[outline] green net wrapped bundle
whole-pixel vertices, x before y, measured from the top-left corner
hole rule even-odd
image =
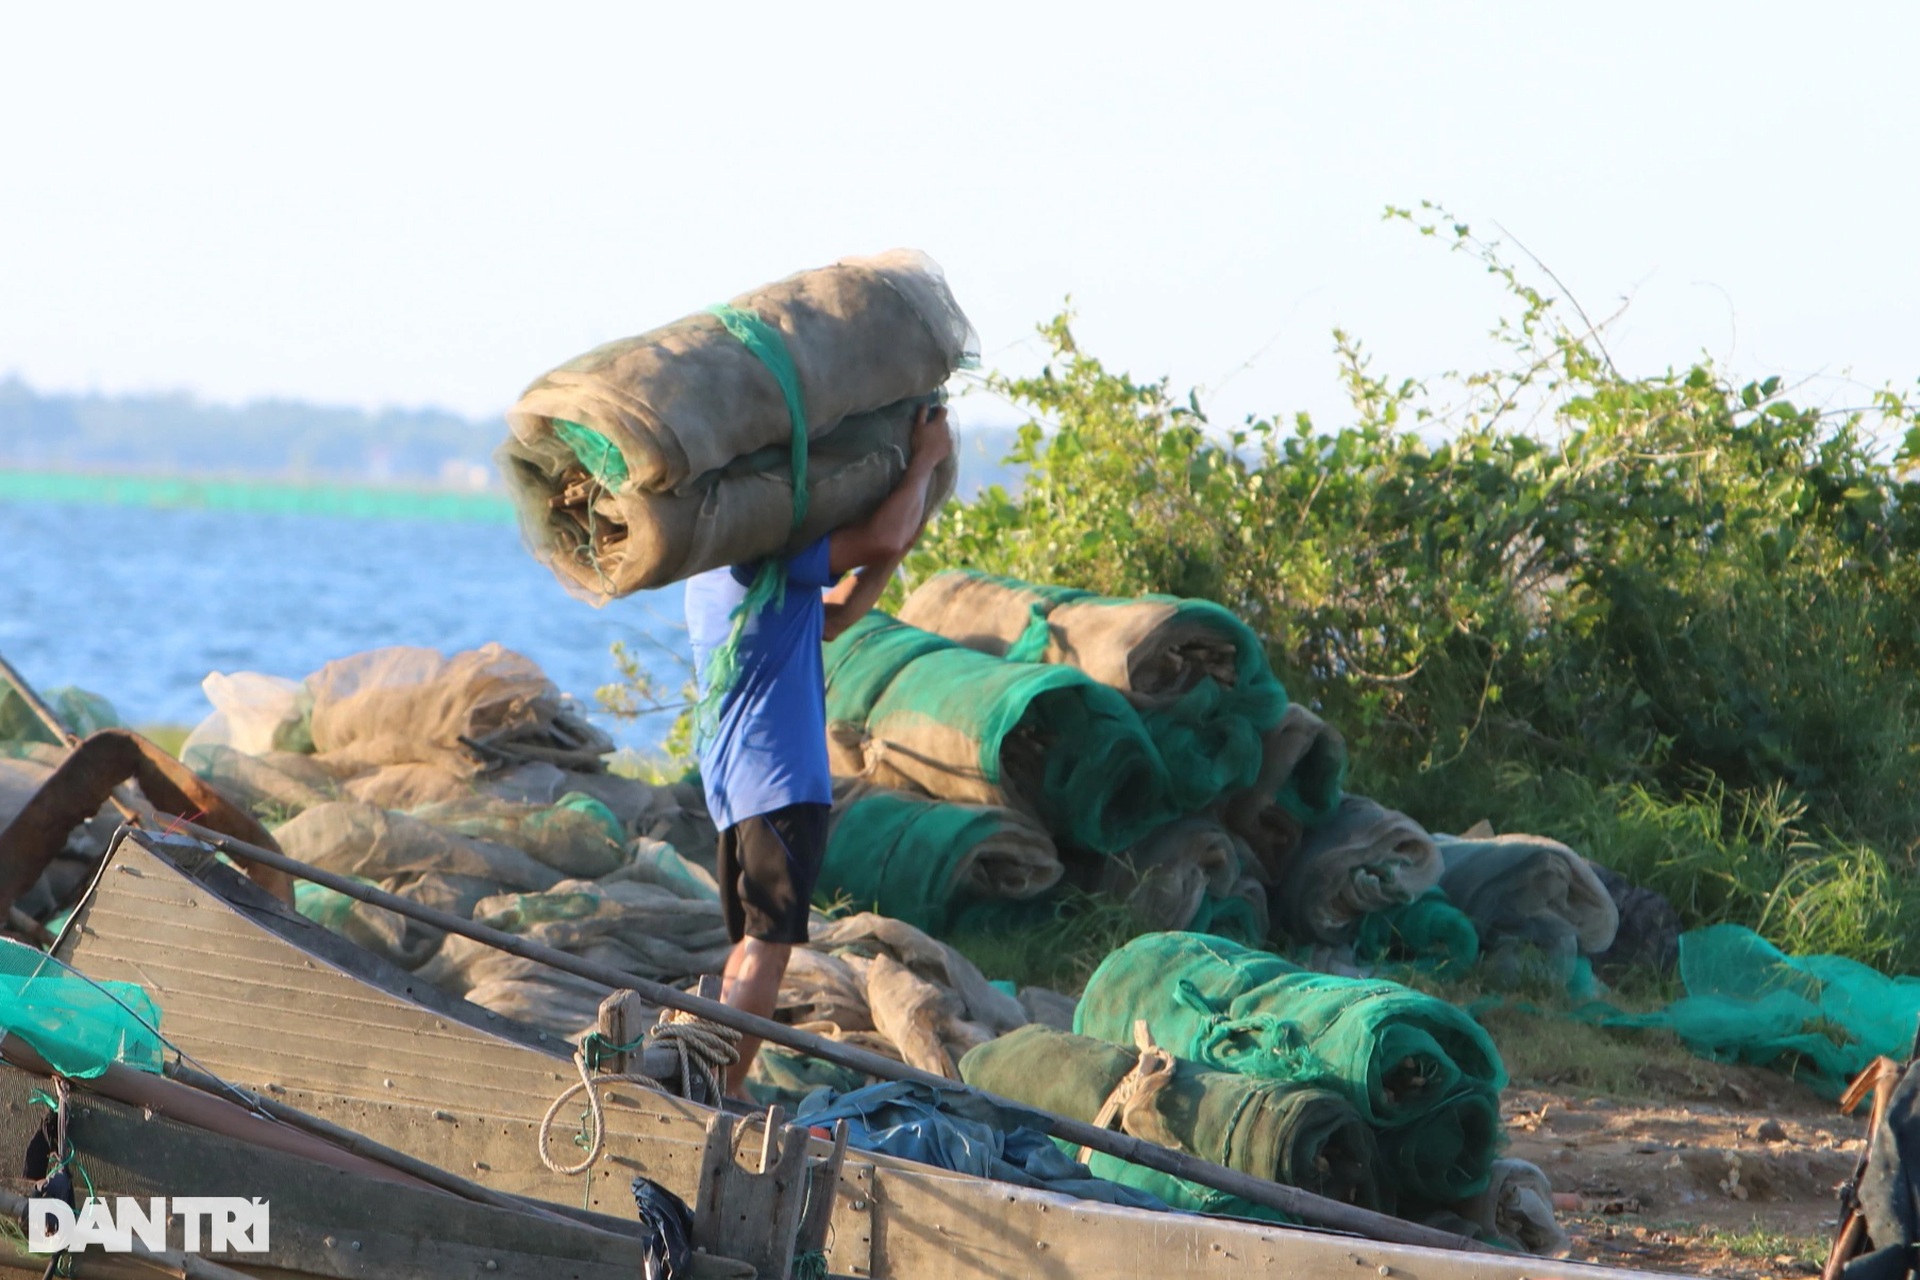
[[[1216,937],[1187,933],[1160,933],[1136,938],[1108,956],[1089,981],[1076,1012],[1075,1031],[1118,1044],[1132,1043],[1134,1021],[1143,1019],[1156,1044],[1205,1067],[1336,1091],[1378,1130],[1402,1194],[1436,1200],[1474,1194],[1483,1186],[1499,1140],[1497,1097],[1507,1078],[1497,1051],[1484,1030],[1455,1006],[1390,982],[1318,974]]]
[[[1460,977],[1472,969],[1480,954],[1479,935],[1473,921],[1436,887],[1411,902],[1366,916],[1361,922],[1353,942],[1356,959],[1363,964],[1402,963],[1430,969],[1446,977]]]
[[[1379,1179],[1379,1162],[1374,1135],[1341,1097],[1334,1093],[1208,1070],[1176,1059],[1169,1079],[1121,1111],[1123,1131],[1234,1169],[1343,1202],[1377,1210],[1389,1207]],[[990,1092],[1090,1124],[1137,1065],[1138,1050],[1030,1024],[970,1050],[958,1064],[964,1082]],[[1239,1216],[1274,1217],[1273,1212],[1197,1184],[1094,1152],[1087,1162],[1094,1175],[1151,1192],[1173,1207]]]
[[[1292,702],[1279,723],[1263,735],[1261,768],[1251,786],[1227,796],[1220,806],[1221,820],[1245,840],[1269,884],[1277,880],[1281,869],[1300,844],[1305,828],[1329,821],[1339,810],[1348,768],[1348,755],[1343,735],[1305,707]]]
[[[1439,881],[1443,865],[1433,839],[1413,819],[1362,797],[1346,796],[1332,818],[1308,830],[1297,850],[1281,870],[1275,886],[1276,927],[1296,943],[1350,944],[1364,917],[1412,901]]]
[[[1159,930],[1193,928],[1208,900],[1222,900],[1232,894],[1241,874],[1242,850],[1233,834],[1205,817],[1189,817],[1166,824],[1107,861],[1100,872],[1099,891],[1127,903],[1145,926]]]
[[[948,800],[1013,808],[1037,817],[1057,840],[1101,853],[1118,852],[1176,815],[1165,766],[1131,705],[1120,694],[1070,667],[1007,661],[981,653],[872,612],[826,647],[827,711],[836,767],[881,785],[919,791]]]
[[[1568,966],[1580,955],[1597,955],[1612,945],[1620,922],[1615,900],[1587,860],[1564,844],[1540,836],[1506,835],[1476,839],[1435,837],[1444,868],[1439,887],[1476,924],[1485,950],[1503,943],[1528,944]]]
[[[1032,899],[1057,885],[1064,870],[1052,840],[1038,823],[1025,815],[1000,807],[957,804],[884,788],[845,782],[837,786],[831,828],[817,891],[851,898],[854,903],[938,935],[948,932],[957,914],[977,902]]]
[[[1182,812],[1198,812],[1226,793],[1252,785],[1261,771],[1264,733],[1279,723],[1288,703],[1285,689],[1271,672],[1258,637],[1231,612],[1211,602],[1158,595],[1116,599],[1070,588],[1031,584],[968,570],[949,570],[936,575],[914,591],[901,610],[900,620],[982,651],[1018,660],[1068,665],[1124,693],[1137,709],[1169,769],[1173,801]]]
[[[936,265],[922,254],[898,250],[805,271],[647,333],[599,347],[536,379],[506,416],[513,434],[497,455],[531,547],[570,590],[596,603],[681,579],[719,565],[745,563],[799,546],[869,513],[903,476],[914,411],[934,397],[956,369],[977,359],[977,341]],[[770,365],[739,332],[741,317],[772,332],[781,350]],[[936,498],[950,493],[957,464],[949,460],[936,475]]]

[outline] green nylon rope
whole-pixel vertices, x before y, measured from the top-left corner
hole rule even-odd
[[[754,312],[722,304],[707,308],[736,339],[763,364],[779,385],[790,415],[793,504],[790,530],[796,533],[805,522],[809,503],[807,483],[808,445],[806,413],[798,373],[781,332]],[[745,597],[732,614],[729,636],[709,657],[704,674],[705,688],[694,709],[695,742],[704,743],[716,728],[720,705],[739,677],[738,650],[748,618],[772,604],[784,608],[787,581],[784,557],[772,555],[763,560]]]

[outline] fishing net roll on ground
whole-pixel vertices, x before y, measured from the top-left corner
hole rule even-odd
[[[1290,702],[1280,722],[1263,735],[1261,770],[1251,786],[1226,797],[1221,806],[1222,821],[1247,840],[1270,883],[1279,876],[1279,869],[1298,846],[1304,828],[1329,820],[1338,811],[1349,766],[1344,737],[1306,707]]]
[[[1195,929],[1207,899],[1223,900],[1232,894],[1241,874],[1241,844],[1223,826],[1203,817],[1190,817],[1164,825],[1112,858],[1101,869],[1099,891],[1127,903],[1145,926],[1158,930]]]
[[[843,894],[859,904],[938,935],[947,931],[956,912],[971,901],[1034,898],[1055,886],[1064,870],[1052,840],[1035,820],[1007,808],[957,804],[845,780],[835,786],[835,810],[817,890],[828,895]]]
[[[1156,1043],[1178,1056],[1221,1070],[1326,1087],[1341,1093],[1371,1125],[1391,1128],[1446,1106],[1462,1092],[1499,1092],[1507,1077],[1491,1038],[1466,1013],[1443,1001],[1383,980],[1346,978],[1303,970],[1271,954],[1251,950],[1220,938],[1192,933],[1159,933],[1136,938],[1109,955],[1090,978],[1076,1011],[1075,1030],[1116,1044],[1131,1044],[1135,1019],[1144,1019]]]
[[[1480,957],[1479,934],[1471,919],[1434,888],[1409,903],[1368,915],[1361,922],[1354,939],[1355,959],[1362,964],[1397,963],[1427,968],[1445,977],[1464,976]]]
[[[1168,767],[1173,802],[1184,812],[1199,811],[1227,792],[1252,785],[1261,771],[1263,734],[1279,723],[1288,703],[1285,689],[1271,672],[1260,640],[1239,618],[1215,603],[1160,595],[1116,599],[1070,588],[1027,583],[968,570],[947,570],[915,589],[901,610],[900,620],[996,656],[1071,666],[1124,693],[1135,706]]]
[[[1072,668],[1001,660],[906,626],[884,615],[871,614],[827,646],[829,736],[844,750],[858,750],[866,780],[960,802],[1010,807],[1037,816],[1055,838],[1101,853],[1114,853],[1178,814],[1169,796],[1167,770],[1132,707],[1120,694]]]
[[[1272,898],[1277,910],[1274,925],[1297,943],[1348,944],[1366,916],[1412,901],[1441,880],[1442,862],[1432,837],[1412,819],[1363,797],[1345,796],[1332,818],[1307,830],[1298,849],[1280,870]]]
[[[1572,960],[1576,955],[1598,955],[1612,944],[1619,926],[1619,911],[1611,894],[1588,861],[1566,845],[1544,837],[1513,834],[1479,839],[1435,837],[1444,870],[1438,887],[1475,922],[1485,950],[1504,940],[1531,944],[1551,956]]]
[[[1266,1179],[1375,1210],[1388,1208],[1378,1176],[1379,1162],[1374,1136],[1349,1105],[1334,1093],[1206,1070],[1176,1058],[1171,1078],[1157,1091],[1122,1109],[1122,1131]],[[1137,1050],[1031,1024],[969,1051],[959,1063],[965,1083],[1035,1107],[1091,1123],[1139,1062]],[[1269,1216],[1247,1202],[1098,1152],[1087,1161],[1093,1175],[1151,1192],[1176,1208],[1251,1216]]]
[[[608,343],[538,378],[507,415],[512,434],[498,456],[532,547],[570,590],[598,603],[722,564],[744,562],[780,551],[793,533],[792,414],[781,384],[718,315],[704,311],[633,338]],[[977,341],[934,262],[914,251],[900,250],[805,271],[731,300],[732,309],[752,313],[778,333],[791,359],[806,420],[809,492],[834,524],[860,518],[888,492],[887,470],[900,467],[916,399],[934,394],[957,369],[977,360]],[[857,418],[893,406],[885,422],[858,423]]]

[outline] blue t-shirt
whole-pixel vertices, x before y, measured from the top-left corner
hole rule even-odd
[[[723,697],[713,734],[700,750],[700,766],[711,815],[721,829],[795,803],[831,804],[831,780],[827,750],[823,645],[823,588],[832,585],[828,541],[823,537],[789,559],[784,606],[770,605],[747,620],[738,651],[738,679]],[[744,598],[759,565],[742,565],[711,570],[686,580],[685,605],[697,680],[704,680],[709,655],[730,636],[734,611]]]

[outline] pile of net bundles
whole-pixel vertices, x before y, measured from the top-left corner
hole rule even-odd
[[[936,265],[920,253],[900,250],[806,271],[647,333],[601,346],[535,380],[507,415],[512,434],[497,455],[530,546],[572,592],[596,603],[670,583],[717,566],[744,563],[803,546],[831,530],[865,518],[904,476],[914,412],[937,398],[952,372],[977,358],[976,339]],[[933,496],[942,502],[951,491],[958,464],[949,459],[936,473]]]
[[[1170,795],[1167,768],[1131,704],[1120,693],[1071,667],[1008,661],[982,653],[876,612],[869,613],[826,647],[826,671],[830,749],[835,773],[954,801],[1015,809],[1037,818],[1056,841],[1104,854],[1118,852],[1180,814]]]
[[[1454,1205],[1485,1192],[1501,1137],[1497,1098],[1507,1074],[1489,1036],[1464,1012],[1441,1000],[1386,981],[1340,977],[1303,970],[1274,956],[1198,933],[1160,933],[1138,937],[1109,955],[1089,980],[1076,1011],[1075,1032],[1120,1045],[1135,1044],[1135,1023],[1143,1021],[1155,1044],[1204,1068],[1332,1091],[1346,1100],[1378,1137],[1383,1183],[1403,1214],[1413,1215]]]
[[[1124,1046],[1033,1024],[969,1051],[959,1064],[964,1082],[998,1095],[1088,1123],[1115,1125],[1130,1135],[1246,1173],[1368,1209],[1390,1210],[1392,1205],[1379,1181],[1379,1158],[1374,1133],[1344,1098],[1330,1090],[1208,1069],[1151,1048]],[[1245,1217],[1274,1218],[1272,1210],[1182,1179],[1100,1153],[1085,1153],[1093,1175],[1151,1192],[1172,1207]]]
[[[202,684],[215,711],[188,737],[182,759],[237,802],[280,820],[327,801],[346,798],[401,812],[478,796],[530,805],[552,805],[571,792],[591,795],[631,826],[653,806],[651,787],[605,771],[613,743],[530,659],[494,643],[448,656],[426,648],[389,647],[335,660],[300,682],[254,673],[212,674]]]
[[[1537,836],[1511,834],[1479,837],[1436,837],[1437,849],[1445,868],[1437,884],[1450,902],[1474,923],[1484,958],[1495,967],[1494,976],[1512,982],[1533,955],[1540,958],[1559,982],[1578,982],[1590,973],[1591,959],[1612,947],[1621,921],[1614,897],[1589,860],[1560,842]]]
[[[953,803],[842,778],[836,785],[828,841],[816,893],[842,897],[937,935],[947,932],[958,915],[975,903],[1032,899],[1060,881],[1064,869],[1052,839],[1033,817],[1002,807]]]
[[[967,570],[948,570],[932,577],[913,592],[900,610],[899,621],[1009,660],[1068,665],[1121,692],[1134,705],[1168,768],[1170,801],[1183,813],[1198,813],[1225,794],[1254,786],[1262,773],[1265,734],[1279,725],[1288,704],[1286,690],[1273,675],[1258,637],[1230,611],[1212,602],[1157,595],[1117,599],[1066,587],[1038,585]]]

